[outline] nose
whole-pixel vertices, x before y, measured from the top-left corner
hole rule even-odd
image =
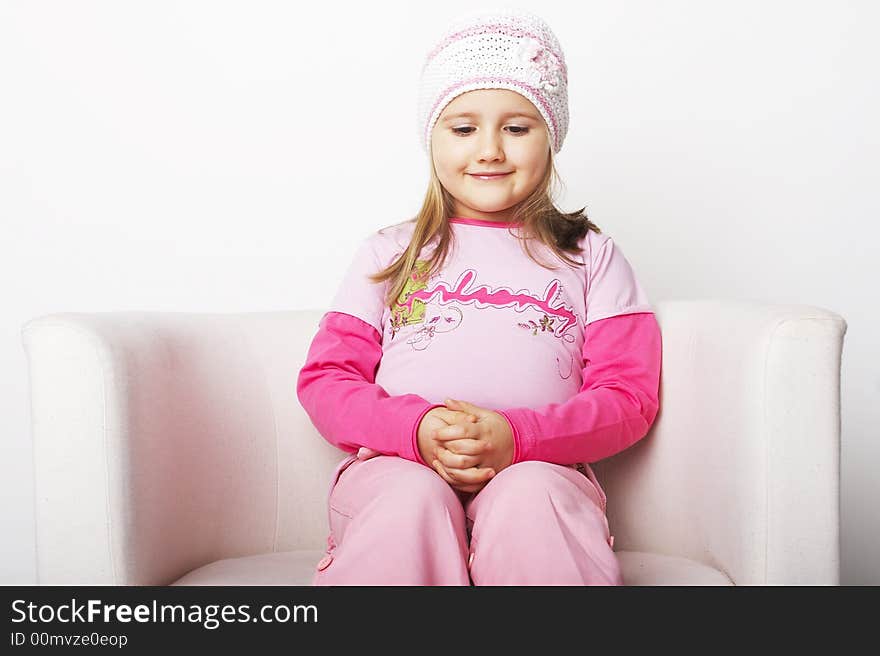
[[[489,130],[483,132],[479,143],[480,161],[499,159],[503,154],[503,150],[501,146],[502,141],[500,135]]]

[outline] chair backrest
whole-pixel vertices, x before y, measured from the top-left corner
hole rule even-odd
[[[251,353],[262,365],[272,405],[276,438],[273,448],[277,449],[277,524],[276,551],[325,548],[329,528],[327,502],[331,475],[336,465],[348,455],[327,442],[316,429],[296,396],[296,382],[325,310],[302,310],[254,315],[240,325],[248,341]]]
[[[608,495],[607,511],[617,550],[640,551],[690,558],[720,570],[737,584],[837,584],[839,580],[840,380],[841,351],[847,323],[838,314],[813,306],[726,300],[674,300],[656,303],[656,315],[662,331],[663,346],[659,413],[647,436],[631,447],[592,466]]]

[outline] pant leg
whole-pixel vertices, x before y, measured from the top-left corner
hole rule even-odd
[[[349,458],[338,467],[338,476],[331,484],[328,501],[330,531],[327,554],[319,563],[312,585],[470,585],[467,563],[468,550],[464,510],[457,494],[435,471],[420,464],[395,456],[377,455],[366,459]]]
[[[503,469],[481,490],[464,502],[468,524],[471,528],[469,567],[474,585],[623,585],[619,564],[611,546],[611,536],[604,510],[604,494],[586,475],[571,467],[540,461],[524,461]]]

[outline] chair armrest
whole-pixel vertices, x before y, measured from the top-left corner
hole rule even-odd
[[[273,551],[278,540],[278,449],[271,395],[266,376],[238,322],[243,314],[123,313],[61,313],[30,320],[21,331],[29,366],[35,471],[38,581],[42,584],[166,585],[192,569],[219,559]],[[296,403],[294,387],[296,371],[290,373],[290,402]]]
[[[647,436],[627,450],[593,465],[608,495],[608,517],[618,550],[646,551],[690,558],[722,570],[737,584],[839,584],[840,362],[846,323],[838,314],[816,307],[719,300],[663,301],[655,306],[663,340],[659,415]]]

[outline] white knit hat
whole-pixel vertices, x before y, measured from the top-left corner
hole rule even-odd
[[[425,57],[419,85],[418,110],[418,125],[423,149],[429,154],[432,129],[446,105],[459,95],[471,90],[496,88],[512,90],[526,97],[539,110],[549,129],[553,153],[559,153],[568,128],[567,69],[559,42],[547,24],[539,16],[516,9],[503,9],[472,14],[452,24]]]

